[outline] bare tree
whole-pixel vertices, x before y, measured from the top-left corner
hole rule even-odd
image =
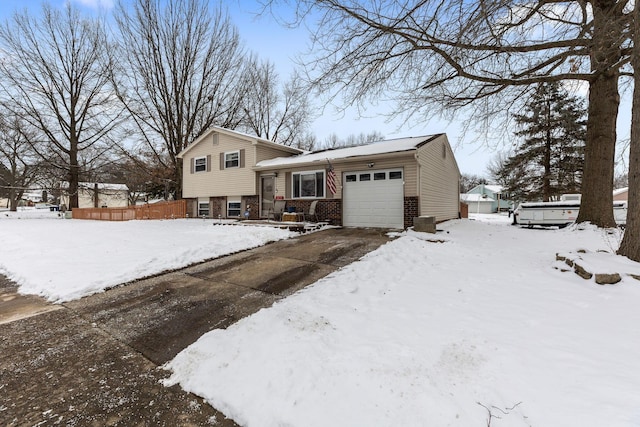
[[[318,88],[344,98],[345,102],[363,105],[381,98],[398,100],[395,114],[430,116],[439,113],[443,107],[449,112],[473,105],[475,119],[486,120],[485,125],[497,114],[502,117],[521,105],[524,93],[537,83],[567,80],[586,82],[589,86],[589,117],[587,130],[582,204],[578,221],[590,221],[600,226],[613,226],[612,197],[613,164],[616,139],[616,121],[619,103],[618,82],[621,75],[630,73],[627,67],[631,50],[629,4],[628,0],[582,0],[559,2],[555,0],[524,1],[510,0],[468,2],[464,0],[377,0],[373,1],[310,0],[297,2],[300,20],[310,14],[320,18],[313,37],[312,58],[307,64]]]
[[[268,61],[260,61],[255,55],[247,63],[245,74],[245,95],[243,99],[243,110],[245,114],[242,127],[246,128],[260,137],[289,146],[298,146],[311,121],[310,107],[307,88],[301,84],[301,79],[295,72],[283,88],[279,88],[279,77],[272,62]]]
[[[82,17],[69,2],[62,11],[44,3],[40,17],[34,18],[27,13],[14,15],[13,19],[0,27],[0,36],[4,57],[0,67],[3,77],[0,83],[7,108],[38,132],[32,141],[34,149],[45,161],[65,174],[69,183],[70,207],[78,207],[77,190],[81,168],[80,159],[84,152],[88,154],[85,159],[95,159],[111,147],[110,134],[119,123],[119,110],[109,87],[109,72],[111,59],[103,26],[99,20]]]
[[[242,120],[241,100],[244,94],[239,83],[244,55],[237,30],[219,5],[212,11],[207,0],[176,0],[168,2],[157,0],[134,0],[132,5],[128,2],[119,1],[115,16],[120,35],[121,65],[114,76],[119,96],[133,119],[144,141],[154,153],[157,160],[170,169],[177,194],[181,196],[182,166],[176,155],[213,125],[236,128]]]
[[[614,177],[614,189],[619,189],[624,187],[628,187],[629,183],[628,178],[628,172],[621,172],[616,174]]]
[[[337,148],[349,147],[369,144],[375,142],[381,141],[385,138],[383,134],[375,130],[368,133],[351,134],[341,139],[337,134],[333,133],[326,137],[325,141],[323,143],[323,147],[332,149]]]
[[[484,177],[473,174],[466,174],[462,173],[460,177],[460,193],[466,193],[475,187],[481,184],[485,184],[485,185],[489,184],[488,180]]]
[[[0,116],[0,164],[8,171],[4,185],[9,201],[10,211],[16,211],[18,204],[26,190],[35,183],[41,170],[40,163],[41,161],[32,148],[31,141],[35,134],[26,123],[17,116],[6,113]]]
[[[307,132],[301,136],[296,145],[298,148],[309,151],[313,151],[318,148],[319,144],[317,135],[311,132]]]

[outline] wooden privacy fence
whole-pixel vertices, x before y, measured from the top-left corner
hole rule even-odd
[[[121,221],[149,219],[166,219],[185,218],[187,210],[186,204],[186,200],[177,200],[179,201],[163,202],[119,208],[76,208],[72,210],[72,218],[77,219],[103,220],[106,221]]]

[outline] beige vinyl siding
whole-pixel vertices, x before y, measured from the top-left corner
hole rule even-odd
[[[280,157],[288,157],[292,155],[292,153],[280,150],[274,147],[270,147],[262,145],[258,145],[254,148],[256,148],[256,163],[261,162],[259,161],[267,160]]]
[[[418,149],[419,179],[419,215],[424,216],[435,216],[438,222],[450,219],[458,218],[459,208],[459,171],[452,150],[444,134],[437,139],[426,144]]]
[[[374,170],[400,168],[404,169],[404,196],[417,196],[417,164],[414,157],[414,152],[408,154],[387,159],[381,159],[332,162],[337,178],[337,192],[335,196],[330,194],[327,188],[325,198],[342,198],[342,186],[343,172]],[[276,184],[278,191],[277,195],[283,195],[287,198],[291,198],[291,174],[296,172],[328,170],[328,163],[314,163],[307,166],[283,169],[277,169],[266,171],[262,171],[263,174],[278,172],[278,176],[276,180]],[[375,167],[369,169],[367,165],[373,162]]]
[[[279,198],[280,197],[286,198],[291,196],[286,194],[287,184],[287,179],[290,179],[290,174],[279,172],[277,178],[276,176],[275,196]]]
[[[253,195],[257,194],[255,174],[251,167],[256,164],[256,155],[254,146],[251,142],[225,134],[218,134],[217,139],[219,143],[214,145],[214,136],[212,135],[189,150],[184,157],[184,170],[183,197],[187,198],[196,197],[218,197],[232,194]],[[220,169],[220,153],[236,151],[244,150],[244,168]],[[207,172],[190,173],[192,158],[205,157],[211,154],[211,164],[207,166]]]

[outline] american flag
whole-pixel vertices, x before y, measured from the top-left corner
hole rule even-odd
[[[330,191],[334,196],[337,192],[336,175],[333,168],[330,168],[327,175],[327,185]]]

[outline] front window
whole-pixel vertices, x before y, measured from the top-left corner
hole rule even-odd
[[[241,214],[241,202],[239,201],[229,201],[227,204],[227,217],[231,218],[232,217],[239,217]]]
[[[239,151],[235,151],[233,152],[228,152],[224,154],[225,169],[232,168],[237,168],[239,167],[240,155]]]
[[[195,158],[195,172],[205,172],[207,168],[207,162],[206,164],[207,158],[205,157],[198,157],[200,158]]]
[[[320,198],[324,197],[325,181],[325,171],[312,171],[310,172],[301,172],[292,174],[293,187],[293,198]]]
[[[201,217],[209,217],[209,203],[207,202],[199,202],[198,205],[198,216]]]

